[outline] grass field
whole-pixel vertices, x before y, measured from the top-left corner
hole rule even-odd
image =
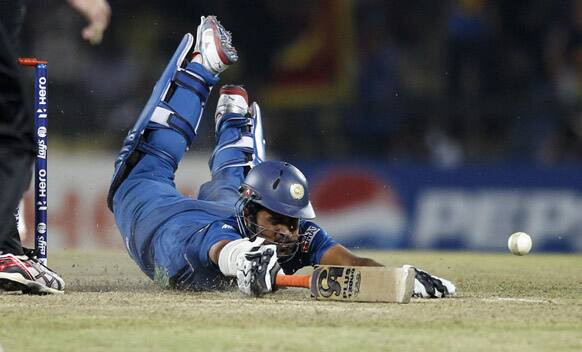
[[[454,281],[459,291],[457,298],[438,300],[413,299],[409,305],[330,302],[313,301],[302,289],[286,289],[261,299],[246,298],[236,291],[196,293],[158,289],[140,272],[124,252],[61,252],[51,254],[50,265],[66,279],[68,285],[66,295],[50,296],[0,295],[0,343],[6,352],[33,350],[56,351],[297,351],[553,351],[582,351],[582,255],[548,255],[534,254],[524,257],[517,257],[507,254],[452,252],[368,252],[362,253],[389,265],[414,264]]]

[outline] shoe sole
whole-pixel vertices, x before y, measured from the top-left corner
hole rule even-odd
[[[217,20],[215,16],[210,16],[204,19],[208,22],[199,26],[197,33],[197,38],[201,38],[201,34],[208,29],[212,30],[213,34],[214,44],[219,58],[224,65],[230,65],[234,64],[237,60],[235,59],[231,59],[224,48],[220,39],[220,35],[221,31],[226,31],[222,25],[219,25]]]
[[[217,50],[219,58],[225,65],[229,65],[233,64],[233,61],[229,58],[224,49],[220,40],[220,29],[219,29],[217,24],[214,19],[210,21],[211,30],[212,29],[213,30],[213,34],[215,46]]]
[[[57,290],[43,285],[33,281],[25,279],[21,274],[15,273],[0,273],[0,291],[6,291],[10,292],[15,291],[20,291],[24,294],[46,295],[47,294],[63,294],[64,291]]]

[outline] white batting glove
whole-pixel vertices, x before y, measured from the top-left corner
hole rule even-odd
[[[412,267],[415,271],[415,277],[413,293],[413,297],[428,298],[442,298],[456,295],[456,288],[454,284],[448,280],[432,275],[415,267],[408,265],[404,265],[403,268],[407,269]]]
[[[263,245],[252,249],[252,250],[237,258],[237,282],[239,290],[250,296],[259,297],[266,293],[272,292],[275,288],[274,284],[277,272],[281,269],[277,262],[276,249],[276,245]]]
[[[237,276],[237,260],[248,252],[253,251],[255,247],[259,247],[264,241],[260,236],[251,241],[247,238],[242,238],[237,240],[231,241],[224,246],[219,255],[218,263],[220,271],[226,276]]]

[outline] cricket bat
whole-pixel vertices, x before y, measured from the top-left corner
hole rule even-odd
[[[276,286],[310,288],[312,297],[318,300],[330,300],[360,302],[376,302],[409,303],[412,295],[415,275],[414,269],[410,268],[406,269],[402,268],[343,266],[317,266],[311,275],[276,275]]]

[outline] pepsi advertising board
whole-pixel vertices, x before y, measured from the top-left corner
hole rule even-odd
[[[421,249],[506,250],[507,237],[514,232],[521,231],[529,233],[534,238],[534,251],[582,252],[582,168],[573,166],[545,168],[531,165],[480,165],[449,169],[442,169],[425,165],[385,165],[371,162],[351,163],[317,163],[300,165],[310,181],[311,195],[319,223],[341,242],[352,248]]]

